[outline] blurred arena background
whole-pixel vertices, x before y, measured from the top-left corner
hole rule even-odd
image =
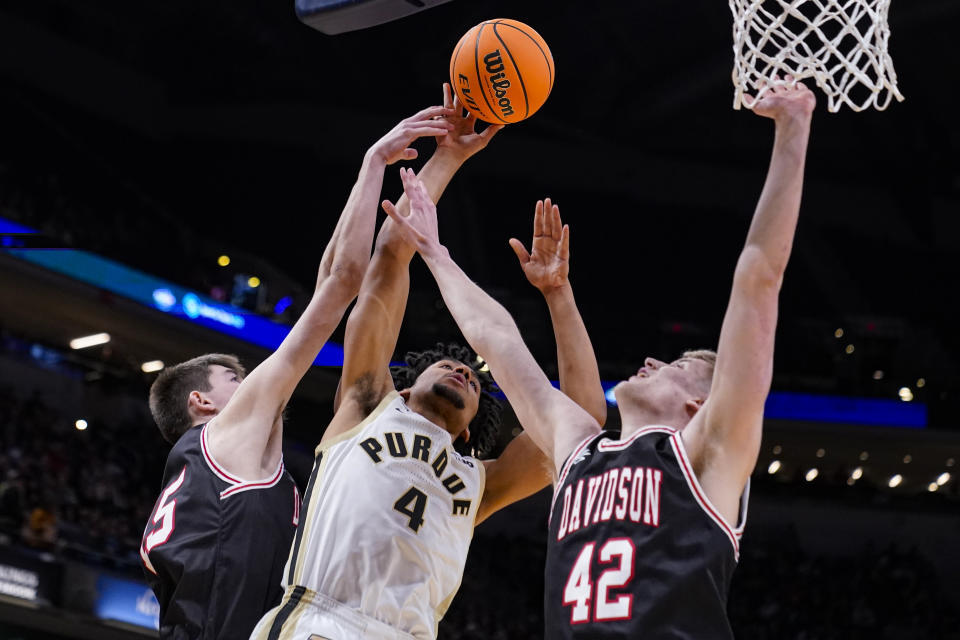
[[[506,239],[529,240],[534,201],[550,195],[572,227],[572,280],[604,377],[611,384],[633,373],[647,354],[666,359],[684,349],[715,345],[732,271],[769,161],[770,123],[731,109],[731,17],[725,3],[696,0],[684,3],[450,2],[387,24],[331,37],[297,22],[291,2],[163,2],[27,0],[0,7],[0,522],[0,638],[138,638],[155,636],[156,604],[142,580],[137,546],[157,492],[166,450],[145,406],[153,369],[208,351],[234,352],[252,368],[310,298],[317,264],[367,147],[401,118],[439,100],[453,46],[465,30],[484,19],[509,16],[534,26],[552,48],[558,79],[547,104],[531,120],[507,128],[458,174],[440,205],[442,238],[465,270],[512,311],[534,354],[555,379],[554,344],[546,307],[521,273]],[[960,269],[960,136],[956,122],[960,4],[953,0],[902,0],[891,6],[891,51],[906,101],[883,112],[827,114],[822,99],[814,123],[800,227],[782,298],[774,380],[740,567],[734,580],[729,611],[739,639],[960,638],[960,490],[960,342],[954,313]],[[544,541],[549,494],[546,490],[478,527],[461,590],[441,628],[441,639],[541,639]],[[286,464],[303,487],[313,448],[329,418],[338,376],[334,344],[303,381],[290,407]],[[459,336],[427,272],[415,262],[410,300],[397,354]],[[70,340],[103,332],[110,342],[72,350]],[[400,193],[396,171],[389,171],[383,197]],[[519,430],[511,416],[500,445]],[[607,426],[619,425],[614,406]]]

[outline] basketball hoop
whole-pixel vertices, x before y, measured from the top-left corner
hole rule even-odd
[[[857,112],[872,106],[880,111],[886,109],[894,97],[900,102],[904,99],[897,87],[897,78],[888,49],[889,36],[888,15],[890,0],[728,0],[734,19],[734,41],[735,63],[732,76],[735,89],[734,108],[751,107],[773,86],[788,84],[784,76],[793,76],[791,83],[810,77],[827,94],[829,111],[836,113],[843,104]],[[754,95],[753,102],[746,97],[745,93]]]

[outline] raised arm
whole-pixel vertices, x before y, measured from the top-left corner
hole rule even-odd
[[[602,387],[595,353],[581,315],[577,307],[568,277],[569,273],[570,252],[569,248],[570,232],[569,226],[562,223],[558,207],[549,198],[536,202],[533,239],[530,253],[518,239],[511,238],[509,242],[516,254],[527,279],[543,294],[548,306],[555,336],[561,390],[584,409],[601,425],[605,424],[607,413],[607,403]]]
[[[779,291],[792,247],[800,207],[806,152],[815,97],[802,83],[792,88],[779,88],[768,95],[752,109],[759,115],[775,119],[775,137],[768,175],[748,232],[746,243],[736,266],[731,293],[720,336],[716,365],[711,388],[706,402],[683,431],[683,439],[701,484],[710,499],[730,522],[736,522],[740,496],[756,463],[761,441],[764,404],[771,384]]]
[[[345,338],[345,359],[338,394],[336,415],[324,434],[321,443],[349,429],[366,416],[393,387],[388,366],[396,346],[409,291],[409,263],[416,251],[397,230],[389,217],[381,227],[372,259],[363,280],[358,300],[348,319]],[[466,114],[446,83],[444,87],[445,120],[450,129],[437,137],[438,147],[421,172],[426,190],[433,202],[437,201],[457,171],[468,158],[485,147],[501,127],[488,127],[481,134],[475,131],[476,117]],[[409,207],[405,196],[395,206],[385,200],[384,205],[398,215],[404,216]]]
[[[339,323],[346,308],[356,295],[368,262],[375,227],[377,207],[385,166],[402,159],[413,159],[417,152],[408,146],[420,136],[445,134],[451,125],[433,117],[447,115],[451,110],[432,106],[401,122],[371,147],[365,155],[359,175],[321,261],[315,291],[308,305],[278,349],[250,373],[221,412],[210,421],[208,429],[208,444],[214,457],[233,474],[248,479],[255,479],[273,471],[281,456],[281,414],[294,389],[313,362],[321,348]]]
[[[590,435],[599,432],[599,425],[587,412],[561,392],[553,387],[528,350],[511,316],[504,308],[469,279],[450,257],[448,251],[439,242],[437,234],[436,211],[425,190],[411,171],[401,169],[405,191],[411,200],[410,216],[402,217],[394,211],[387,211],[399,228],[421,255],[437,282],[445,303],[470,346],[485,358],[498,384],[505,393],[530,439],[548,456],[555,469],[559,467],[577,442]]]

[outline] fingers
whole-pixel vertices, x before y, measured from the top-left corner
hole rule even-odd
[[[408,160],[412,160],[418,158],[418,151],[413,148],[406,148],[402,153],[403,159]]]
[[[494,135],[504,128],[505,125],[500,124],[498,125],[489,125],[478,135],[482,138],[487,142],[494,137]],[[475,115],[471,113],[471,116],[476,119]]]
[[[561,240],[563,227],[559,212],[559,207],[555,205],[547,198],[547,205],[544,206],[550,206],[551,230],[553,239],[559,242]]]
[[[443,85],[443,105],[444,107],[453,109],[455,105],[450,84],[445,82]]]
[[[533,237],[536,238],[542,236],[544,232],[543,210],[544,204],[542,200],[538,200],[536,204],[535,211],[534,224]]]
[[[396,222],[401,224],[405,221],[399,213],[396,208],[394,204],[388,200],[383,200],[381,204],[382,208],[388,216]]]
[[[563,225],[560,240],[559,258],[564,261],[569,261],[570,252],[569,250],[570,230],[569,225]]]
[[[428,107],[418,112],[409,118],[407,118],[405,122],[417,122],[432,119],[436,117],[442,117],[454,115],[453,109],[446,106],[431,106],[433,107]]]
[[[524,246],[518,239],[510,238],[509,240],[509,244],[513,250],[521,264],[521,266],[525,265],[530,261],[531,257],[529,253]]]
[[[549,197],[543,200],[542,216],[543,222],[542,235],[548,237],[554,237],[553,218],[551,214],[552,203]]]
[[[454,125],[446,120],[430,120],[421,124],[409,125],[404,128],[404,132],[408,134],[411,138],[428,136],[445,135],[450,131],[454,129]]]
[[[424,207],[432,204],[425,187],[412,169],[401,168],[400,173],[404,188],[404,190],[411,202],[411,207],[415,206]]]

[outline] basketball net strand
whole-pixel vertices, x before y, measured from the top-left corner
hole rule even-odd
[[[734,43],[735,63],[732,75],[735,88],[734,109],[750,108],[773,87],[792,84],[805,78],[812,78],[828,97],[829,112],[837,112],[844,103],[857,112],[872,106],[880,111],[886,109],[894,98],[901,102],[904,98],[897,87],[897,78],[888,49],[890,30],[888,24],[889,0],[728,0],[734,16]],[[792,76],[792,82],[785,79],[786,75]],[[746,94],[753,94],[752,101]]]

